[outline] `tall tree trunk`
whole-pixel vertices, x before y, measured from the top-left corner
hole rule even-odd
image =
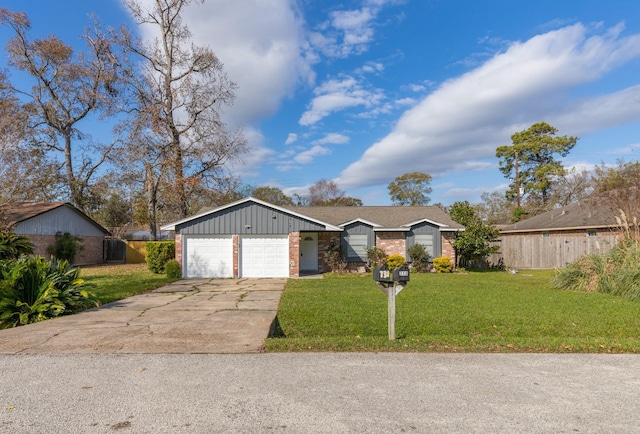
[[[150,240],[156,241],[157,237],[157,183],[155,180],[153,169],[150,164],[145,164],[145,187],[147,199],[148,216],[150,236]]]
[[[73,170],[72,149],[71,132],[68,128],[64,133],[65,146],[64,148],[66,179],[70,190],[70,200],[72,204],[84,211],[84,206],[79,188]]]

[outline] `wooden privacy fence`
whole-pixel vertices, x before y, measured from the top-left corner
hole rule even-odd
[[[123,241],[119,239],[115,238],[107,238],[103,240],[103,255],[105,263],[125,263],[126,255],[126,247]]]
[[[146,254],[146,241],[125,241],[126,247],[126,263],[144,263]]]
[[[491,257],[491,262],[495,265],[502,263],[506,267],[510,269],[544,269],[561,268],[574,261],[585,254],[602,254],[612,249],[617,243],[617,235],[579,236],[554,236],[544,237],[540,235],[502,235],[500,239],[495,242],[501,249]]]

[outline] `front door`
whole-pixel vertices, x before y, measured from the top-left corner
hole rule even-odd
[[[311,271],[318,271],[318,233],[301,233],[300,250],[300,270]]]

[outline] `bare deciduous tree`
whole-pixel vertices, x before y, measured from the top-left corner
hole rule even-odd
[[[162,178],[172,187],[163,192],[168,206],[173,206],[174,217],[181,218],[194,211],[192,201],[194,195],[212,178],[225,179],[222,173],[227,162],[241,158],[248,145],[240,131],[231,131],[221,118],[221,110],[234,101],[236,85],[228,79],[218,58],[210,48],[195,45],[191,34],[181,17],[183,10],[193,3],[202,3],[202,0],[155,0],[149,10],[138,0],[124,0],[125,4],[139,26],[149,26],[157,37],[146,42],[134,38],[126,28],[120,32],[119,42],[129,60],[120,65],[129,82],[135,107],[130,107],[132,115],[130,124],[134,124],[139,138],[142,131],[150,140],[145,141],[149,159],[142,159],[148,194],[152,194],[151,184],[156,183]],[[149,206],[154,206],[150,195]]]
[[[115,143],[105,146],[91,142],[90,138],[79,130],[78,123],[91,114],[101,112],[105,113],[109,102],[116,92],[116,76],[112,62],[111,45],[106,35],[96,26],[82,36],[88,46],[84,52],[74,52],[71,47],[55,36],[49,36],[31,41],[27,35],[30,28],[30,22],[26,14],[0,8],[0,24],[13,28],[14,36],[7,45],[7,50],[10,66],[28,74],[34,83],[30,89],[11,88],[27,100],[22,108],[28,116],[25,124],[31,147],[45,156],[50,155],[62,172],[70,201],[80,208],[84,208],[85,194],[97,170],[106,160]]]
[[[346,192],[342,191],[334,181],[322,179],[309,187],[308,195],[295,195],[295,200],[297,205],[308,206],[362,206],[362,201],[357,198],[346,196]]]

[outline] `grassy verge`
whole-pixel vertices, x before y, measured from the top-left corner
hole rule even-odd
[[[552,289],[549,284],[554,271],[531,271],[514,275],[504,272],[471,272],[467,274],[413,274],[409,283],[396,299],[396,341],[387,340],[387,298],[375,285],[370,276],[327,276],[321,280],[290,279],[283,294],[278,312],[279,336],[266,340],[267,351],[375,351],[470,352],[640,352],[640,302],[602,294],[573,292]]]
[[[88,283],[95,285],[91,290],[98,298],[102,304],[118,300],[156,288],[176,280],[167,278],[166,274],[155,274],[148,270],[146,264],[124,264],[91,266],[81,267],[81,277]]]

